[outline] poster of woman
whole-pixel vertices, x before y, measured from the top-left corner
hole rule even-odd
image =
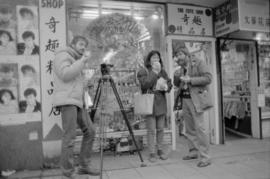
[[[33,6],[22,6],[18,5],[20,6],[16,6],[17,22],[17,33],[18,40],[17,44],[18,51],[18,55],[38,55],[39,53],[39,48],[38,43],[39,45],[38,25],[38,18],[37,7]]]
[[[15,11],[12,10],[11,6],[6,4],[2,4],[2,3],[1,1],[0,12],[0,28],[7,29],[14,29],[16,28]]]
[[[17,87],[18,85],[18,64],[14,63],[0,63],[0,87],[12,87],[10,86]]]
[[[29,60],[25,60],[19,63],[19,82],[20,100],[24,100],[25,98],[24,92],[27,88],[31,88],[35,89],[36,93],[36,98],[39,102],[40,100],[40,77],[39,64],[37,60],[33,59],[27,59]]]
[[[37,99],[37,91],[33,88],[27,88],[24,92],[23,91],[24,95],[25,100],[20,101],[19,104],[19,112],[21,113],[25,113],[40,112],[41,110],[41,105],[39,101]]]
[[[38,24],[37,7],[35,6],[22,6],[18,5],[17,7],[16,5],[16,11],[18,23],[18,29],[28,30],[37,29],[38,29]]]
[[[18,113],[18,102],[17,93],[17,89],[13,87],[14,88],[0,88],[0,115],[3,114],[14,114]]]
[[[15,33],[14,29],[0,29],[0,55],[16,55],[17,52],[16,45]]]

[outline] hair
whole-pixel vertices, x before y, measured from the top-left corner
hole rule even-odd
[[[11,90],[7,89],[1,89],[0,92],[0,103],[4,104],[2,103],[4,103],[2,99],[2,98],[5,93],[9,93],[11,97],[12,101],[13,99],[14,101],[15,97]]]
[[[36,72],[34,68],[35,67],[33,67],[30,65],[23,65],[21,68],[21,72],[24,73],[28,70],[34,72],[35,73]]]
[[[88,46],[88,42],[89,43],[86,37],[79,35],[78,35],[74,37],[71,42],[71,45],[73,45],[77,44],[78,41],[83,41],[87,44],[85,45]]]
[[[37,95],[36,90],[32,88],[27,88],[24,92],[24,96],[26,97],[32,94],[36,97]]]
[[[9,37],[9,41],[13,41],[13,39],[9,31],[4,30],[0,30],[0,35],[1,37],[4,33],[5,34]]]
[[[157,54],[160,60],[159,62],[160,62],[162,68],[163,66],[163,65],[161,57],[160,52],[155,50],[153,50],[149,52],[145,59],[145,60],[144,64],[145,62],[145,67],[150,68],[151,68],[151,57],[155,54]]]
[[[31,16],[34,16],[34,14],[31,9],[24,7],[20,9],[19,12],[21,16],[25,16],[25,14],[31,14]]]
[[[32,37],[34,41],[35,37],[35,36],[33,32],[31,31],[26,31],[22,34],[22,38],[25,40],[27,38]]]

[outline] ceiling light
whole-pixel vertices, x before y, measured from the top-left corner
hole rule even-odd
[[[96,14],[81,14],[81,18],[90,19],[94,19],[98,17],[100,15]]]
[[[157,19],[160,17],[155,13],[152,15],[152,18],[156,20]]]

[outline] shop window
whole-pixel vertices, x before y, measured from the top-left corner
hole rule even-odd
[[[252,92],[252,86],[255,86],[255,81],[253,77],[252,69],[254,69],[254,46],[250,44],[250,43],[226,39],[221,41],[221,68],[222,74],[223,108],[223,113],[225,120],[225,125],[226,129],[231,131],[238,132],[242,134],[251,135],[251,126],[252,110],[254,106],[251,100]]]
[[[264,42],[266,43],[261,43],[259,46],[259,62],[260,80],[261,85],[264,89],[265,99],[265,107],[262,108],[262,113],[261,115],[263,119],[269,119],[270,117],[270,45],[269,41],[268,43]]]
[[[145,129],[146,125],[144,119],[139,116],[134,115],[132,110],[133,104],[134,93],[139,91],[139,87],[136,78],[136,73],[139,67],[144,64],[144,57],[152,50],[160,50],[165,66],[167,66],[167,62],[165,58],[164,20],[164,6],[159,4],[138,3],[110,1],[94,2],[79,5],[72,1],[68,1],[68,15],[67,19],[68,23],[68,41],[70,42],[73,36],[82,34],[88,38],[90,42],[88,47],[91,52],[92,56],[89,62],[89,66],[94,72],[92,79],[93,88],[89,90],[93,101],[98,81],[101,76],[100,71],[100,64],[105,62],[113,65],[111,70],[111,74],[116,84],[117,89],[131,124],[134,130]],[[106,102],[104,104],[106,123],[106,132],[127,131],[127,127],[124,121],[118,104],[111,87],[106,88]],[[94,121],[98,123],[100,115],[97,111]]]

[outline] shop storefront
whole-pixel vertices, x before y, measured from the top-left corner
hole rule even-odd
[[[223,139],[225,139],[225,133],[231,132],[241,136],[259,138],[269,137],[269,102],[268,86],[269,70],[268,63],[270,55],[269,52],[269,31],[270,27],[269,22],[269,1],[265,0],[259,1],[253,1],[240,0],[236,1],[229,1],[216,8],[216,15],[215,24],[216,36],[219,37],[217,41],[218,43],[217,47],[219,59],[218,62],[218,69],[220,76],[221,95],[222,101],[221,105],[222,109]]]
[[[91,1],[53,0],[49,1],[23,0],[18,1],[2,0],[0,11],[0,27],[1,45],[5,43],[2,36],[7,36],[10,44],[0,49],[0,88],[1,92],[0,117],[0,169],[36,169],[41,167],[45,164],[57,164],[61,151],[62,124],[59,111],[52,108],[53,81],[52,76],[52,63],[55,51],[66,46],[75,35],[82,34],[90,40],[89,46],[92,56],[89,62],[89,72],[92,76],[92,85],[89,91],[91,98],[95,96],[97,84],[101,76],[100,69],[100,64],[105,62],[112,64],[111,74],[114,79],[118,92],[137,140],[142,147],[146,142],[146,126],[144,117],[134,115],[133,108],[134,93],[139,91],[138,83],[136,79],[136,72],[143,63],[144,56],[152,49],[160,51],[165,68],[172,78],[175,68],[174,55],[176,46],[184,46],[194,55],[206,62],[213,75],[213,80],[210,86],[214,107],[205,113],[205,118],[209,119],[206,124],[209,131],[209,138],[212,144],[219,144],[221,137],[218,97],[218,76],[216,67],[215,42],[213,27],[213,10],[209,8],[181,5],[153,3],[142,3],[115,1]],[[117,145],[119,151],[128,150],[127,147],[123,148],[119,144],[130,140],[129,134],[118,104],[111,87],[107,86],[105,95],[106,99],[102,108],[98,108],[94,121],[97,132],[97,139],[94,145],[94,150],[99,152],[99,122],[101,118],[105,119],[106,150],[113,151]],[[172,108],[174,100],[174,92],[167,95],[169,111],[166,118],[165,143],[174,150],[176,146],[175,142],[176,134],[175,113]],[[2,95],[7,97],[11,102],[5,104]],[[77,144],[82,140],[78,131]],[[75,152],[80,150],[76,145]],[[32,41],[29,46],[27,41]],[[29,108],[28,103],[33,104]]]
[[[52,63],[55,51],[67,45],[74,35],[82,34],[90,40],[89,49],[92,53],[92,57],[89,62],[90,71],[93,75],[92,79],[93,87],[89,90],[92,100],[95,93],[97,82],[100,77],[100,64],[106,62],[114,65],[110,72],[114,79],[117,89],[136,137],[141,144],[145,144],[146,127],[144,118],[134,115],[132,107],[134,93],[140,91],[135,77],[138,69],[143,63],[143,57],[152,49],[160,51],[166,69],[168,70],[165,48],[166,43],[164,29],[165,4],[138,3],[106,1],[89,3],[69,1],[56,0],[50,1],[26,1],[4,1],[1,5],[2,20],[1,18],[1,51],[0,61],[1,77],[0,82],[1,94],[0,119],[1,130],[0,169],[36,169],[41,167],[45,164],[58,163],[61,150],[62,125],[59,112],[52,107],[53,82],[52,77]],[[94,146],[94,151],[99,151],[99,143],[98,138],[100,117],[105,119],[105,134],[107,139],[105,149],[114,150],[109,147],[131,139],[117,102],[110,86],[106,90],[106,100],[105,105],[98,109],[94,119],[97,132],[97,139]],[[168,112],[166,121],[165,144],[173,145],[171,116]],[[31,49],[26,48],[28,38],[34,42]],[[4,50],[4,39],[6,35],[10,44]],[[35,106],[31,108],[27,105],[28,98],[33,101]],[[122,144],[118,146],[120,152],[128,147],[121,148]],[[80,133],[76,142],[80,144]],[[6,106],[6,98],[11,100]],[[80,150],[75,147],[75,152]]]

